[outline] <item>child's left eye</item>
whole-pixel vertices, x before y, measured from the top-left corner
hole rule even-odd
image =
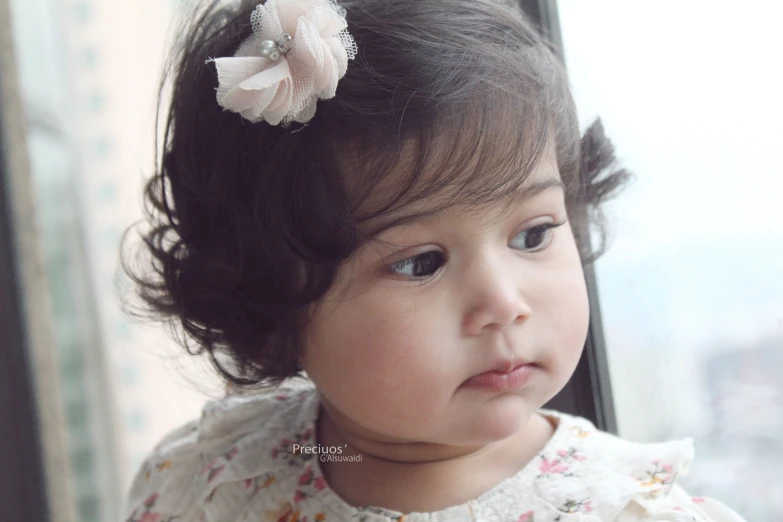
[[[548,246],[548,242],[551,241],[552,229],[563,225],[566,221],[562,221],[557,223],[551,223],[539,225],[523,231],[518,234],[511,243],[512,247],[517,249],[535,252]],[[521,245],[515,247],[514,243],[517,238],[522,238]]]

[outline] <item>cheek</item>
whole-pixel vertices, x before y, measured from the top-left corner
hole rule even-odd
[[[454,375],[459,375],[448,364],[454,362],[443,349],[437,348],[446,344],[438,333],[439,327],[434,314],[406,303],[364,297],[345,301],[337,308],[314,323],[303,358],[302,363],[309,376],[332,404],[346,415],[368,427],[392,434],[402,425],[425,422],[447,403],[453,386]],[[395,425],[386,426],[389,419],[394,419]]]
[[[563,314],[561,326],[563,333],[563,344],[571,349],[567,350],[570,357],[574,359],[573,364],[575,366],[584,346],[589,326],[589,320],[590,316],[588,295],[583,275],[580,271],[575,274],[571,284],[566,290],[571,297],[570,301]]]
[[[550,319],[549,333],[553,336],[551,345],[555,348],[549,354],[550,359],[558,369],[558,378],[568,380],[575,368],[581,355],[587,335],[590,315],[588,294],[582,267],[575,244],[571,248],[565,262],[551,282],[548,290],[551,298],[546,306],[547,315]]]

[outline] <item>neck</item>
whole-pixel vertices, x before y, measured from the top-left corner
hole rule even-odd
[[[507,439],[488,444],[475,446],[458,446],[381,438],[355,428],[337,413],[337,423],[332,417],[332,408],[322,402],[317,425],[317,443],[326,446],[349,445],[343,455],[361,455],[361,462],[324,462],[320,465],[330,487],[349,504],[382,506],[402,512],[423,511],[436,511],[476,498],[503,480],[516,474],[544,447],[554,431],[552,424],[539,415],[534,415],[522,430]]]
[[[362,460],[371,462],[406,465],[429,464],[474,458],[490,451],[500,443],[492,443],[484,445],[456,446],[436,443],[396,440],[372,435],[346,425],[345,419],[341,416],[339,424],[334,421],[335,414],[329,412],[329,408],[324,408],[320,416],[318,425],[322,440],[329,446],[346,445],[350,455],[362,455]]]

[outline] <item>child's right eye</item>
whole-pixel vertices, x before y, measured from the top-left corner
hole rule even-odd
[[[411,279],[420,279],[428,277],[434,274],[445,262],[445,255],[439,251],[429,251],[400,261],[392,264],[386,268],[391,272],[397,274],[402,275]]]

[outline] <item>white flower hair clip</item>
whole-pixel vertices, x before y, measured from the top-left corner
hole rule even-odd
[[[344,9],[333,0],[267,0],[255,8],[251,16],[253,34],[242,43],[233,57],[225,57],[207,60],[215,62],[218,75],[217,101],[224,109],[236,112],[252,122],[266,121],[273,126],[282,123],[285,127],[292,121],[306,123],[314,116],[318,99],[334,98],[338,82],[346,73],[348,61],[356,57],[357,48],[352,36],[348,33]]]

